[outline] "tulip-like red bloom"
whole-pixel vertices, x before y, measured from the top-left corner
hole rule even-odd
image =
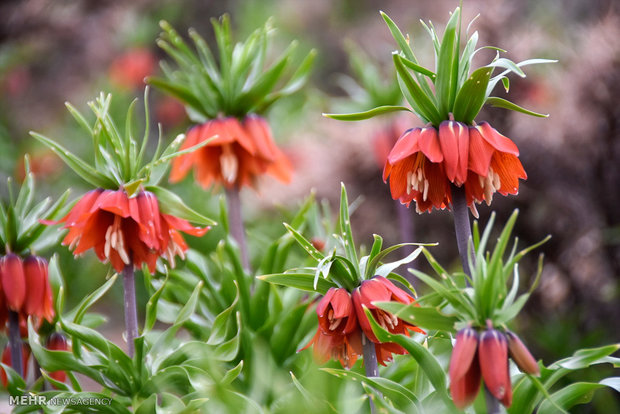
[[[20,312],[26,298],[26,281],[23,266],[22,259],[14,253],[10,253],[0,258],[0,279],[6,307],[11,311]]]
[[[23,377],[26,378],[27,377],[28,363],[30,356],[30,348],[26,344],[22,344],[22,359]],[[7,344],[4,349],[1,358],[2,363],[8,366],[12,367],[11,354],[10,346]],[[0,379],[5,388],[7,387],[8,383],[8,378],[6,373],[4,369],[0,367]]]
[[[132,198],[122,189],[114,191],[110,190],[96,189],[85,194],[65,217],[60,220],[69,231],[62,243],[68,245],[76,256],[81,254],[92,248],[103,263],[109,261],[117,272],[121,272],[125,266],[131,263],[138,269],[145,262],[151,272],[155,271],[157,257],[164,256],[174,268],[176,254],[184,258],[184,253],[188,247],[179,231],[196,236],[202,236],[210,229],[194,227],[185,220],[160,212],[157,198],[152,192],[140,191]]]
[[[527,176],[518,158],[519,152],[517,146],[508,138],[500,134],[486,122],[469,127],[462,123],[454,121],[443,121],[437,130],[431,126],[408,130],[396,143],[389,154],[384,169],[383,178],[386,182],[389,176],[391,195],[408,206],[413,199],[416,203],[416,211],[421,212],[429,211],[433,208],[442,209],[450,205],[452,197],[451,192],[451,184],[459,187],[464,185],[468,205],[473,208],[473,203],[491,203],[493,195],[496,191],[503,195],[518,193],[519,179],[526,179]]]
[[[478,125],[469,127],[469,158],[468,167],[469,171],[465,187],[468,204],[485,201],[489,206],[496,191],[503,195],[518,193],[519,179],[526,179],[527,175],[518,159],[519,151],[513,141],[499,133],[485,121]]]
[[[323,363],[332,358],[340,361],[343,367],[350,369],[362,353],[361,336],[350,294],[344,288],[330,288],[317,306],[317,311],[319,326],[314,337],[302,350],[313,344],[316,357]]]
[[[181,149],[187,149],[215,136],[210,142],[200,149],[173,159],[170,177],[171,182],[177,182],[184,178],[192,167],[194,167],[195,178],[206,189],[214,184],[220,184],[228,188],[240,188],[244,186],[253,186],[258,177],[267,173],[286,183],[290,182],[292,173],[292,166],[284,154],[275,144],[268,124],[262,117],[255,115],[248,115],[240,122],[237,118],[231,117],[214,119],[190,129]]]
[[[46,349],[53,351],[68,351],[69,347],[66,339],[64,335],[57,332],[53,332],[50,336],[47,341]],[[59,382],[65,382],[66,378],[66,371],[55,371],[48,373],[50,377]]]
[[[450,381],[450,391],[455,405],[461,409],[473,402],[479,390],[481,376],[477,350],[478,344],[478,334],[473,328],[465,328],[457,333],[455,346],[451,357],[449,371]]]
[[[406,350],[399,345],[394,343],[381,343],[373,332],[369,321],[364,311],[364,306],[369,309],[373,317],[379,325],[393,334],[403,334],[408,336],[410,330],[422,333],[426,332],[386,311],[379,308],[372,304],[372,302],[394,301],[406,304],[410,304],[415,302],[411,296],[387,279],[381,276],[375,276],[374,278],[362,282],[360,286],[353,291],[352,298],[359,324],[367,338],[374,343],[378,362],[385,366],[385,361],[392,361],[392,353],[401,354],[405,354]]]
[[[109,71],[109,75],[112,82],[119,87],[127,89],[132,89],[142,87],[144,83],[144,78],[152,74],[156,69],[157,61],[154,55],[150,50],[143,48],[134,48],[117,57],[110,66]]]
[[[483,379],[487,387],[493,396],[499,400],[504,406],[510,407],[512,399],[512,392],[509,371],[507,341],[503,333],[494,329],[488,329],[481,334],[479,344],[479,354],[480,366]]]

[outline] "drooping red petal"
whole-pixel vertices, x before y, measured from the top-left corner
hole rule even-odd
[[[89,219],[85,224],[81,232],[80,239],[76,248],[73,253],[74,255],[78,255],[98,245],[105,244],[105,236],[108,229],[112,224],[114,220],[114,216],[112,213],[100,211],[96,211],[95,213],[92,213]]]
[[[419,140],[421,129],[419,128],[415,128],[406,131],[398,140],[388,155],[387,162],[393,165],[402,160],[420,151]]]
[[[459,164],[459,142],[458,142],[460,127],[460,123],[453,121],[443,121],[439,127],[439,140],[444,159],[444,165],[447,178],[452,182],[455,181]]]
[[[499,400],[503,400],[511,390],[511,386],[508,368],[508,357],[507,342],[505,336],[497,330],[493,329],[489,329],[481,334],[479,344],[479,354],[482,376],[487,387],[492,394]]]
[[[2,284],[7,306],[11,311],[20,312],[24,303],[26,296],[26,282],[21,258],[14,253],[10,253],[0,258],[0,280]]]
[[[29,315],[33,315],[43,317],[44,311],[44,298],[47,290],[48,280],[48,266],[46,261],[42,258],[35,256],[29,256],[24,260],[23,267],[27,292],[23,308],[24,312]]]
[[[177,217],[165,214],[162,214],[163,219],[167,222],[170,228],[179,231],[198,237],[201,237],[209,231],[210,227],[206,227],[202,228],[193,226],[186,220],[178,218]]]
[[[469,130],[466,125],[461,123],[457,123],[459,128],[457,136],[458,148],[458,166],[455,179],[455,184],[459,185],[465,182],[467,178],[468,168],[468,162],[470,143],[470,137]]]
[[[276,159],[276,147],[272,137],[271,131],[268,124],[262,117],[252,114],[250,114],[243,119],[243,126],[247,135],[254,143],[256,150],[256,155],[261,157],[266,160],[272,162]]]
[[[219,134],[221,130],[225,137],[226,136],[232,137],[234,141],[241,145],[246,151],[252,155],[256,155],[256,146],[254,142],[250,136],[246,132],[238,119],[233,117],[229,117],[216,121],[220,123],[218,133]]]
[[[475,358],[478,344],[478,333],[472,328],[464,328],[457,333],[455,345],[451,357],[449,369],[449,374],[451,382],[458,382],[470,369],[470,367]]]
[[[414,157],[408,157],[398,162],[390,168],[389,179],[390,191],[393,199],[401,199],[409,194],[413,191],[407,192],[407,175],[413,170],[414,164]]]
[[[511,194],[518,194],[519,179],[526,179],[527,175],[525,172],[521,163],[517,157],[513,155],[496,151],[493,155],[491,162],[491,166],[495,173],[499,175],[501,185],[499,189],[497,189],[502,195]]]
[[[483,122],[473,128],[479,131],[482,137],[494,148],[499,151],[517,156],[519,155],[519,151],[517,146],[513,141],[499,133],[498,131],[493,128],[487,122]]]
[[[451,192],[450,185],[446,177],[441,164],[426,162],[424,165],[424,170],[425,176],[429,183],[428,188],[427,200],[429,200],[435,208],[440,209],[444,206],[450,204],[451,198]],[[422,193],[423,202],[424,198],[424,194]]]
[[[46,349],[53,351],[68,351],[69,349],[65,336],[62,334],[57,332],[53,332],[48,339]],[[54,371],[49,373],[50,377],[59,382],[66,382],[66,371]]]
[[[22,358],[23,378],[26,378],[28,373],[28,362],[30,355],[30,348],[26,344],[22,344]],[[8,343],[4,348],[1,359],[4,364],[12,367],[11,354],[11,349]],[[8,378],[6,373],[4,369],[0,367],[0,379],[5,388],[7,387],[8,383]]]
[[[469,366],[468,370],[456,380],[451,379],[450,386],[450,393],[455,404],[460,410],[471,404],[475,399],[479,391],[481,383],[481,376],[478,353],[474,353],[473,359]]]
[[[482,136],[478,129],[475,127],[469,127],[469,156],[468,169],[484,177],[487,176],[492,156],[495,150]]]
[[[441,150],[441,146],[438,137],[437,130],[433,127],[426,127],[421,129],[419,139],[419,145],[420,149],[425,156],[433,163],[440,163],[445,159]]]
[[[97,201],[91,209],[91,212],[97,209],[110,212],[124,218],[129,217],[130,213],[129,202],[128,196],[124,190],[117,190],[115,191],[107,190],[101,194]]]
[[[187,154],[184,154],[174,158],[171,163],[171,171],[169,179],[172,183],[178,182],[186,176],[195,160],[195,156],[196,150]],[[187,132],[186,137],[179,150],[184,150],[192,147],[198,144],[199,142],[201,126],[195,126]]]

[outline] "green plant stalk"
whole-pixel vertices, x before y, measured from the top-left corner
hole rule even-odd
[[[458,249],[464,272],[471,278],[471,270],[469,266],[468,251],[473,263],[475,256],[473,249],[473,242],[470,242],[472,236],[466,197],[464,186],[458,187],[452,186],[452,207],[457,244]],[[484,390],[485,400],[488,414],[500,414],[499,402],[490,392],[485,383]]]
[[[19,325],[19,316],[17,312],[11,310],[8,315],[9,331],[9,345],[11,353],[11,367],[22,377],[24,376],[24,372],[22,350],[22,343]]]
[[[399,200],[395,200],[395,206],[396,206],[400,237],[402,243],[414,242],[415,238],[413,217],[409,208],[402,204],[401,204]],[[404,258],[410,255],[414,251],[415,247],[413,246],[405,246],[402,250],[402,257]],[[408,272],[404,276],[411,285],[415,287],[416,278],[412,273]],[[412,262],[406,266],[410,268],[416,268],[415,264]]]
[[[241,255],[241,259],[245,272],[251,272],[249,257],[242,215],[240,197],[240,188],[234,188],[232,189],[226,189],[226,197],[229,221],[229,230],[231,235],[235,240],[238,243]]]
[[[363,355],[364,363],[365,373],[367,377],[379,377],[378,363],[376,354],[375,343],[369,340],[363,332],[362,335]],[[375,414],[376,410],[373,401],[369,398],[369,402],[371,410],[371,414]]]
[[[125,322],[126,330],[126,336],[128,347],[128,355],[133,358],[134,352],[134,341],[138,334],[137,309],[135,286],[135,279],[133,263],[131,260],[130,263],[126,265],[123,271],[124,303]]]

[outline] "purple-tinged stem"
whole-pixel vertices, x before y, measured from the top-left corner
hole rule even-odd
[[[10,310],[8,315],[9,331],[9,345],[11,353],[11,366],[22,378],[24,375],[23,359],[22,350],[22,341],[19,326],[19,315],[17,312]]]
[[[368,339],[366,335],[362,333],[363,354],[364,362],[365,373],[366,377],[379,377],[379,373],[376,352],[375,343]],[[369,402],[371,410],[371,414],[375,414],[376,410],[375,406],[372,400],[369,398]]]
[[[226,189],[226,196],[228,212],[229,227],[231,236],[233,237],[239,246],[243,268],[248,272],[251,272],[249,257],[245,233],[245,229],[242,216],[240,196],[240,191],[237,187],[230,189]]]
[[[413,242],[415,240],[413,216],[411,210],[400,202],[399,200],[395,200],[396,211],[399,227],[400,239],[402,243]],[[406,257],[414,251],[415,246],[406,246],[402,248],[402,253],[403,257]],[[405,272],[404,277],[408,280],[411,285],[415,287],[416,277],[409,272]],[[407,268],[416,268],[415,264],[413,262],[406,265]]]
[[[128,347],[128,355],[133,358],[134,352],[134,341],[138,334],[137,309],[135,286],[135,280],[133,262],[130,262],[124,269],[122,273],[123,277],[124,297],[125,327],[126,325],[126,336]]]
[[[474,265],[475,256],[473,248],[473,242],[470,241],[472,235],[466,198],[465,191],[463,186],[460,187],[452,186],[452,208],[454,219],[454,223],[458,249],[464,272],[471,278],[471,271],[468,258],[468,252]],[[488,414],[496,414],[500,413],[499,402],[490,392],[485,383],[484,390],[485,400]]]
[[[452,210],[454,219],[454,223],[458,249],[464,272],[471,278],[471,272],[468,259],[468,251],[470,252],[472,260],[474,259],[473,246],[469,241],[472,235],[466,198],[465,191],[463,186],[460,187],[452,186]]]
[[[498,399],[493,396],[491,392],[490,392],[485,384],[483,388],[484,388],[484,392],[485,400],[487,408],[487,414],[498,414],[501,412],[500,409],[500,405]]]

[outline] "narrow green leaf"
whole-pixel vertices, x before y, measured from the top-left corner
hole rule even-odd
[[[466,80],[457,95],[454,104],[453,113],[455,120],[462,122],[466,124],[470,125],[477,115],[484,104],[485,100],[487,87],[492,71],[490,68],[482,67],[473,72],[471,76]]]
[[[201,291],[203,284],[201,280],[196,286],[190,297],[187,302],[180,311],[173,325],[178,326],[182,324],[190,318],[194,312],[198,302],[199,295]]]
[[[412,112],[408,107],[387,105],[385,106],[380,106],[364,112],[345,114],[330,114],[324,113],[323,116],[333,119],[344,121],[356,121],[368,119],[376,116],[399,111],[407,111]]]
[[[456,95],[456,91],[458,80],[458,61],[459,57],[458,48],[458,36],[457,32],[460,13],[460,8],[457,7],[453,13],[446,26],[440,48],[437,64],[437,77],[435,82],[436,90],[436,96],[438,100],[440,116],[444,119],[448,119],[448,113],[452,111]]]
[[[72,321],[76,324],[80,324],[82,320],[88,309],[98,301],[102,297],[108,292],[115,282],[118,276],[117,274],[114,274],[102,285],[94,291],[88,295],[71,311],[67,314],[66,318]]]
[[[571,384],[556,392],[551,394],[551,398],[555,404],[563,409],[567,410],[578,404],[585,404],[591,401],[593,395],[595,390],[606,387],[604,384],[583,382],[579,382]],[[557,408],[549,401],[543,401],[543,402],[537,412],[539,414],[552,414],[557,413]]]
[[[315,273],[276,273],[278,274],[273,274],[258,276],[258,279],[271,283],[285,286],[312,292],[316,292],[323,295],[332,287],[336,288],[338,287],[335,283],[319,277],[315,290],[314,285]]]
[[[145,190],[153,192],[156,196],[159,202],[160,211],[164,214],[170,215],[199,224],[199,225],[212,226],[217,224],[216,222],[202,215],[185,205],[181,198],[172,192],[159,186],[146,186]]]
[[[407,322],[426,329],[455,332],[455,323],[459,321],[459,318],[443,314],[438,307],[422,307],[414,304],[408,305],[392,301],[390,302],[373,302],[372,304],[391,313],[401,319]]]
[[[549,114],[543,114],[531,111],[524,108],[505,99],[498,97],[489,97],[486,99],[486,103],[494,107],[507,109],[533,116],[545,118],[549,117]]]
[[[216,345],[221,343],[226,339],[230,318],[232,313],[236,307],[239,296],[239,291],[238,286],[235,281],[236,294],[233,301],[230,306],[218,314],[213,323],[209,337],[207,341],[207,345]]]
[[[353,264],[355,272],[350,273],[353,275],[359,276],[359,264],[357,256],[356,248],[353,237],[349,213],[349,207],[347,194],[345,185],[341,181],[340,213],[339,211],[339,227],[344,243],[344,247],[346,254],[346,258]]]
[[[312,257],[316,260],[319,261],[323,259],[324,255],[315,248],[310,241],[309,241],[302,235],[296,230],[286,223],[283,223],[284,226],[306,252]]]
[[[431,122],[435,125],[439,125],[442,119],[437,108],[432,100],[421,88],[408,71],[402,62],[401,56],[393,53],[393,60],[399,77],[403,82],[409,93],[407,97],[413,100],[409,102],[412,106],[424,119],[424,121]]]
[[[409,60],[410,59],[403,58],[401,57],[403,64],[410,69],[414,70],[414,71],[419,73],[428,77],[432,80],[434,81],[435,80],[437,75],[435,73],[428,69]]]

